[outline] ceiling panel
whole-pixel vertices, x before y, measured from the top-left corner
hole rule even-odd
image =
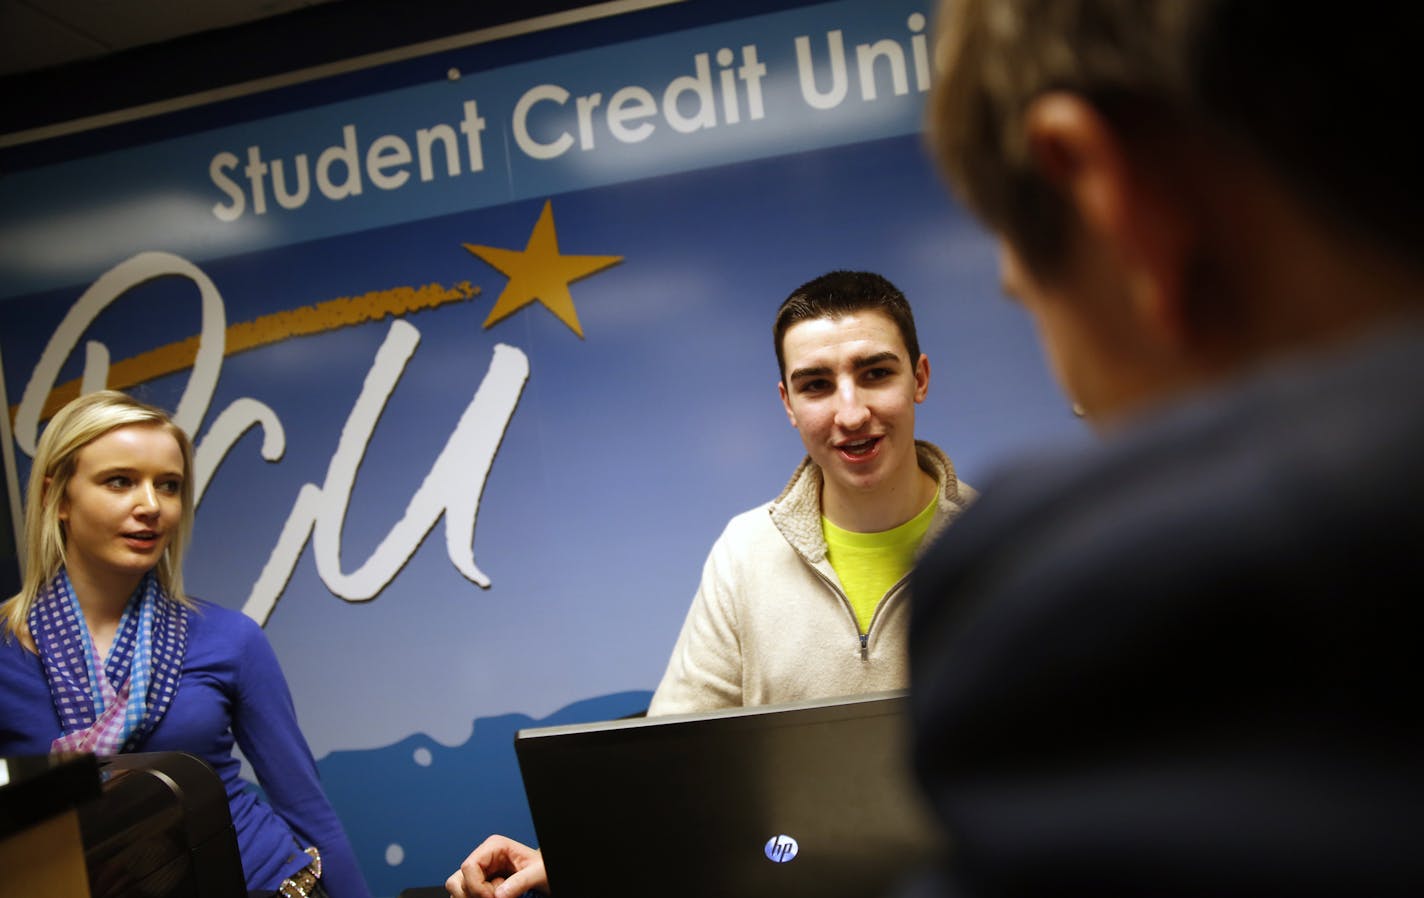
[[[14,0],[0,0],[0,75],[58,65],[105,52],[104,45],[70,28],[28,5]]]
[[[0,74],[9,74],[57,65],[110,52],[165,41],[199,32],[241,24],[333,0],[0,0]]]

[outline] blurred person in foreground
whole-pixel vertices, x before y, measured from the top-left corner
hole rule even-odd
[[[1413,120],[1421,77],[1409,61],[1421,30],[1421,6],[1394,2],[1319,8],[1257,0],[953,0],[940,9],[937,77],[930,104],[930,144],[956,192],[999,238],[1004,289],[1031,314],[1059,382],[1104,438],[1090,450],[1029,461],[989,482],[977,503],[928,552],[912,579],[912,703],[919,777],[950,834],[950,861],[919,895],[1424,895],[1424,854],[1415,843],[1424,796],[1424,720],[1417,692],[1424,570],[1424,216]]]

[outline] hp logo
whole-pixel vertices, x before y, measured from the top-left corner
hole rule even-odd
[[[794,859],[799,851],[799,844],[795,839],[787,835],[782,834],[772,838],[765,844],[764,853],[769,860],[778,863],[785,863]]]

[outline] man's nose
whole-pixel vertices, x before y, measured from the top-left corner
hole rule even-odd
[[[843,429],[850,430],[857,430],[867,422],[869,415],[869,411],[857,387],[853,383],[843,385],[837,392],[836,424]]]

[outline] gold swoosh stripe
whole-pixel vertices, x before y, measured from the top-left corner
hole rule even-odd
[[[369,292],[360,296],[338,298],[299,308],[272,313],[247,322],[235,323],[227,326],[224,355],[228,356],[295,337],[310,335],[391,317],[397,317],[472,298],[480,293],[481,289],[464,280],[450,287],[434,283],[419,288],[401,287]],[[122,390],[191,367],[196,357],[199,341],[196,335],[114,363],[110,369],[108,383],[111,388]],[[75,379],[57,385],[48,396],[40,420],[47,420],[62,406],[79,395],[81,380]],[[18,410],[17,403],[9,409],[12,422]]]

